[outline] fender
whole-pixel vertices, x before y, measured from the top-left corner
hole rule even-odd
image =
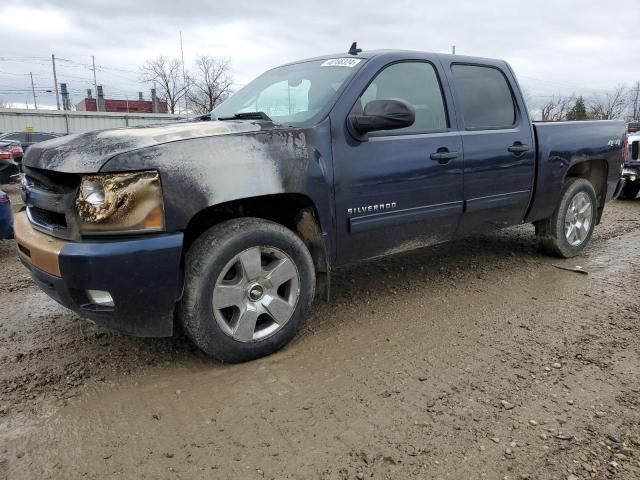
[[[153,145],[117,154],[103,165],[99,172],[117,172],[139,170],[152,167],[160,172],[165,204],[165,223],[168,231],[182,231],[197,213],[209,207],[241,199],[288,193],[296,193],[308,196],[318,208],[317,218],[323,232],[330,232],[333,216],[331,196],[332,172],[330,143],[322,138],[328,138],[328,120],[310,129],[277,127],[250,132],[192,138]]]

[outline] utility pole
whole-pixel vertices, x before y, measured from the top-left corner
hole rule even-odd
[[[57,110],[60,110],[60,103],[58,86],[57,79],[55,61],[55,57],[53,53],[51,56],[52,60],[53,74],[55,89],[57,106]]]
[[[96,57],[92,56],[92,61],[93,69],[92,67],[93,73],[94,83],[94,87],[97,95],[98,90],[97,85],[96,77],[95,58]],[[99,112],[100,110],[100,106],[97,97],[96,98],[96,111]]]
[[[455,55],[456,53],[456,49],[455,45],[452,45],[452,54]]]
[[[184,59],[183,46],[182,35],[180,30],[180,43],[182,63],[182,69],[184,86],[185,90],[184,94],[185,100],[185,110],[186,118],[188,121],[189,117],[188,106],[188,86],[185,71]]]
[[[632,114],[633,120],[640,120],[640,81],[637,81],[632,89],[632,99],[631,97]]]
[[[34,107],[37,111],[37,108],[38,110],[36,97],[34,84],[33,80],[33,76],[32,72],[30,72],[30,76],[31,80],[32,91],[34,103]]]

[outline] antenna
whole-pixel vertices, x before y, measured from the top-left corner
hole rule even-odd
[[[362,49],[358,48],[357,46],[357,42],[353,42],[348,52],[351,55],[358,55],[358,53],[362,52]]]

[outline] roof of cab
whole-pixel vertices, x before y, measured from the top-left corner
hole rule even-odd
[[[356,56],[346,52],[329,54],[290,62],[284,65],[290,65],[300,63],[337,58],[361,58],[366,60],[381,57],[387,57],[392,60],[395,59],[400,59],[404,57],[409,58],[431,57],[435,56],[447,60],[455,59],[462,62],[488,64],[505,63],[503,60],[453,54],[408,50],[383,49],[373,50],[359,52]]]

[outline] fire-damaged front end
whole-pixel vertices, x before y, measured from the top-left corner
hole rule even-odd
[[[24,158],[22,188],[25,209],[15,218],[15,234],[21,259],[40,288],[61,304],[98,323],[136,336],[167,336],[172,334],[175,307],[182,294],[183,282],[182,262],[185,232],[191,219],[206,208],[239,198],[298,192],[313,196],[329,194],[324,182],[323,155],[319,150],[307,148],[307,134],[299,129],[278,128],[271,123],[245,122],[195,122],[158,127],[110,130],[48,141],[32,147]],[[315,161],[310,161],[312,150]]]
[[[26,209],[16,216],[15,233],[21,260],[31,271],[36,284],[59,303],[98,323],[115,328],[131,335],[152,336],[166,336],[172,333],[173,306],[180,296],[180,268],[183,234],[163,232],[164,216],[159,172],[155,171],[132,172],[113,175],[82,175],[49,171],[25,167],[22,188]]]

